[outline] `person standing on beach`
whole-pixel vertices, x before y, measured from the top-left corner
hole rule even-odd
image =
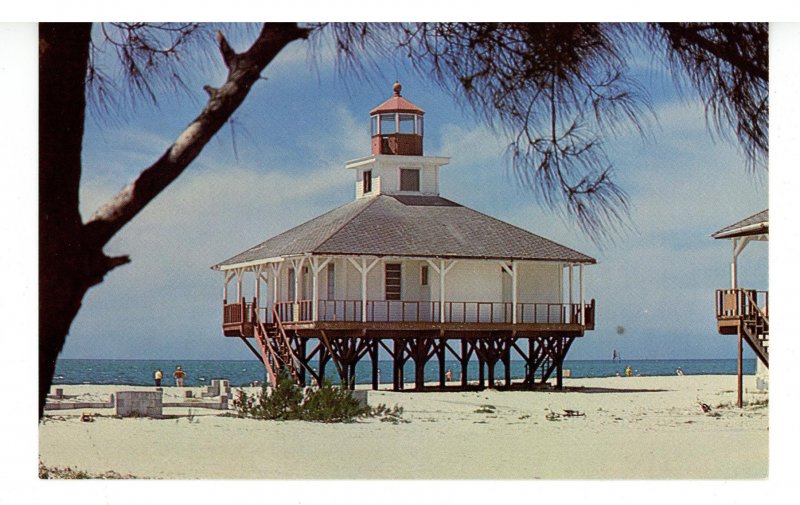
[[[163,377],[163,372],[159,369],[157,369],[154,374],[154,379],[156,388],[161,386],[161,381]]]
[[[177,388],[178,387],[183,387],[184,385],[184,379],[186,375],[186,374],[181,368],[181,366],[177,366],[175,372],[174,371],[173,376],[175,379]]]

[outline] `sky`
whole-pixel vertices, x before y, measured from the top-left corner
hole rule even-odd
[[[738,147],[708,129],[702,103],[691,92],[677,93],[672,79],[652,55],[638,52],[629,64],[648,92],[657,119],[646,138],[634,132],[624,132],[609,141],[607,151],[615,167],[616,180],[630,196],[632,229],[610,243],[596,244],[574,224],[537,203],[532,194],[519,187],[508,170],[507,137],[490,129],[456,104],[450,95],[395,61],[386,61],[367,79],[339,72],[329,50],[311,52],[308,43],[295,42],[274,59],[235,116],[234,128],[223,129],[188,170],[113,239],[106,249],[108,254],[129,254],[133,262],[110,273],[102,284],[90,290],[74,323],[61,358],[251,359],[251,353],[238,339],[224,338],[221,333],[222,274],[208,269],[211,265],[354,198],[354,174],[343,167],[346,161],[369,154],[368,111],[389,97],[394,79],[403,83],[403,95],[426,111],[425,154],[451,157],[450,163],[441,170],[441,195],[597,258],[597,265],[586,268],[586,297],[597,299],[597,327],[572,346],[569,359],[608,359],[614,349],[631,359],[736,357],[735,339],[717,335],[713,310],[713,290],[729,286],[730,243],[709,237],[715,231],[768,207],[767,172],[749,173]],[[188,94],[171,94],[154,107],[143,102],[125,109],[124,116],[93,114],[87,122],[80,210],[85,218],[159,156],[197,112],[204,99],[202,84],[218,84],[224,75],[220,65],[211,65],[191,77]],[[740,285],[768,290],[768,243],[754,243],[739,258]],[[238,50],[243,49],[247,34],[240,34]]]

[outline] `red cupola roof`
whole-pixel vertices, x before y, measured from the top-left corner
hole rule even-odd
[[[399,82],[395,82],[393,86],[394,96],[393,96],[369,112],[372,115],[380,113],[399,112],[406,112],[415,113],[420,115],[424,115],[424,111],[420,108],[402,97],[400,93],[402,88],[401,84]]]

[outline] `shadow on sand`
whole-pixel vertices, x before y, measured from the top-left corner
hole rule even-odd
[[[577,387],[565,387],[561,392],[570,393],[586,393],[590,394],[603,393],[649,393],[664,392],[671,391],[668,389],[658,389],[636,388],[619,388],[597,387],[590,387],[581,386]],[[558,390],[554,390],[555,393]]]

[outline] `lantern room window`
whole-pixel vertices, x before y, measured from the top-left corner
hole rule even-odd
[[[392,134],[397,132],[396,114],[380,114],[380,134],[383,135]]]
[[[375,116],[371,116],[370,127],[370,134],[371,136],[375,136],[379,134],[378,125],[378,115],[373,115]]]
[[[415,115],[411,114],[399,114],[399,133],[404,134],[415,134]]]
[[[370,136],[396,134],[394,133],[423,135],[423,117],[417,114],[401,113],[385,113],[374,115],[370,117]]]

